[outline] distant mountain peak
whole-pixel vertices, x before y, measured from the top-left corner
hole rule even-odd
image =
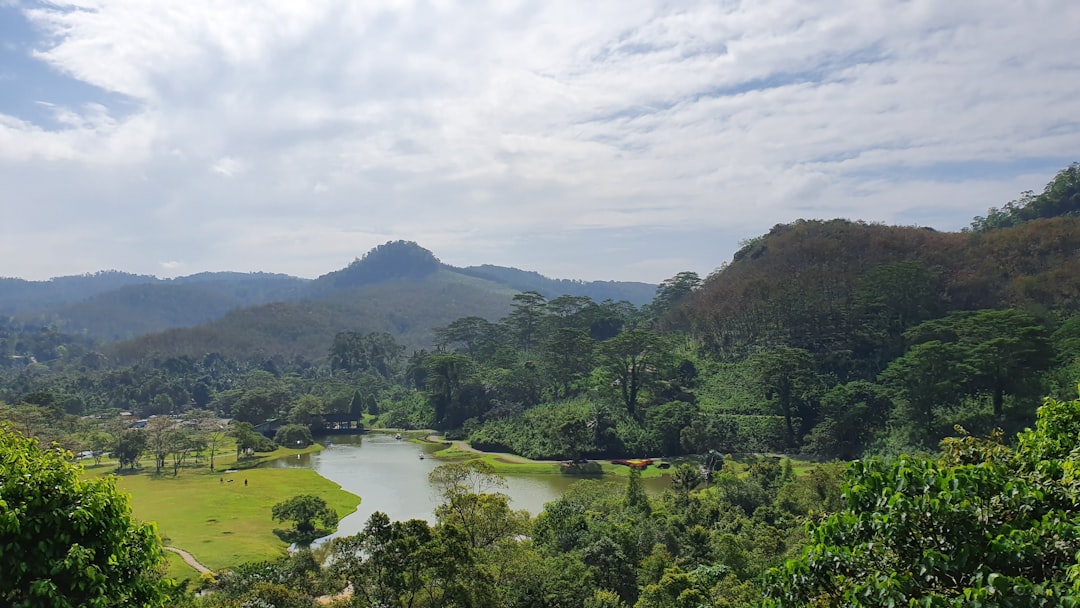
[[[329,284],[335,288],[344,289],[398,279],[420,279],[425,278],[438,271],[441,266],[439,259],[430,251],[411,241],[397,240],[387,242],[372,249],[343,269],[331,272],[320,277],[316,282]]]

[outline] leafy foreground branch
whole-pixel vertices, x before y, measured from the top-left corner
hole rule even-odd
[[[844,491],[845,509],[810,527],[811,543],[801,558],[769,572],[768,597],[772,606],[1079,606],[1080,601],[1080,400],[1065,402],[1047,399],[1038,412],[1035,429],[1020,432],[1015,450],[1000,444],[1000,432],[986,440],[968,436],[945,440],[940,458],[901,457],[890,463],[875,459],[852,464]]]
[[[172,584],[161,578],[163,557],[161,545],[152,524],[138,524],[132,516],[127,497],[118,491],[112,478],[80,479],[80,467],[70,463],[71,453],[56,449],[42,449],[37,442],[0,425],[0,605],[20,608],[44,606],[165,606]]]

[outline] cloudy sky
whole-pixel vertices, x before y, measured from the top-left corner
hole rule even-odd
[[[1075,0],[771,0],[676,2],[550,0],[477,2],[350,0],[0,0],[0,275],[38,279],[110,268],[172,277],[206,270],[269,271],[313,277],[343,266],[377,244],[393,239],[415,240],[448,263],[511,265],[562,278],[659,281],[685,269],[705,274],[729,259],[740,241],[794,219],[842,217],[954,230],[1028,189],[1041,190],[1057,171],[1080,159],[1080,56],[1075,52],[1080,6]]]

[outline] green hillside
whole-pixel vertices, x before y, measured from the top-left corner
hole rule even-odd
[[[344,331],[388,332],[408,348],[430,347],[434,340],[433,328],[444,326],[462,316],[473,315],[496,319],[509,312],[513,292],[498,284],[467,277],[445,270],[440,270],[420,281],[400,280],[383,282],[338,292],[322,299],[275,303],[234,311],[211,323],[193,328],[175,329],[108,346],[105,353],[119,362],[131,362],[147,356],[205,355],[210,352],[243,359],[279,356],[289,359],[299,356],[312,361],[324,360],[336,333]]]
[[[764,347],[784,345],[861,360],[888,361],[888,354],[867,351],[880,334],[892,336],[898,348],[900,332],[918,323],[957,310],[1016,307],[1071,312],[1080,304],[1080,219],[1063,217],[1031,221],[1017,227],[978,233],[945,233],[923,228],[884,226],[843,220],[798,222],[774,227],[769,233],[744,244],[731,263],[708,278],[703,285],[667,322],[690,330],[718,354],[739,355]]]

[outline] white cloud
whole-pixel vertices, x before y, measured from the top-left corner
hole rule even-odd
[[[94,243],[103,266],[145,271],[137,260],[183,257],[191,269],[273,270],[312,276],[326,272],[388,238],[414,238],[448,261],[510,263],[575,277],[659,280],[689,266],[707,273],[737,248],[736,240],[797,217],[843,216],[886,221],[961,221],[1030,188],[1037,189],[1080,150],[1080,61],[1060,50],[1072,47],[1080,6],[1068,0],[1017,3],[1000,0],[972,9],[962,3],[848,0],[824,5],[793,0],[659,4],[644,1],[449,3],[317,1],[75,0],[38,4],[25,13],[44,35],[34,54],[45,65],[124,101],[51,105],[54,126],[0,113],[0,176],[62,219],[38,225],[34,209],[20,210],[0,236],[29,245],[43,233],[108,217],[101,230],[138,238],[64,241],[50,258],[17,269],[22,274],[82,271],[67,264]],[[623,254],[562,259],[542,243],[578,238],[563,251],[587,252],[590,243],[621,242],[630,233],[642,242]],[[669,255],[682,229],[724,235],[725,244]]]
[[[213,172],[226,177],[232,177],[247,170],[247,164],[241,160],[229,156],[225,156],[218,159],[210,168]]]

